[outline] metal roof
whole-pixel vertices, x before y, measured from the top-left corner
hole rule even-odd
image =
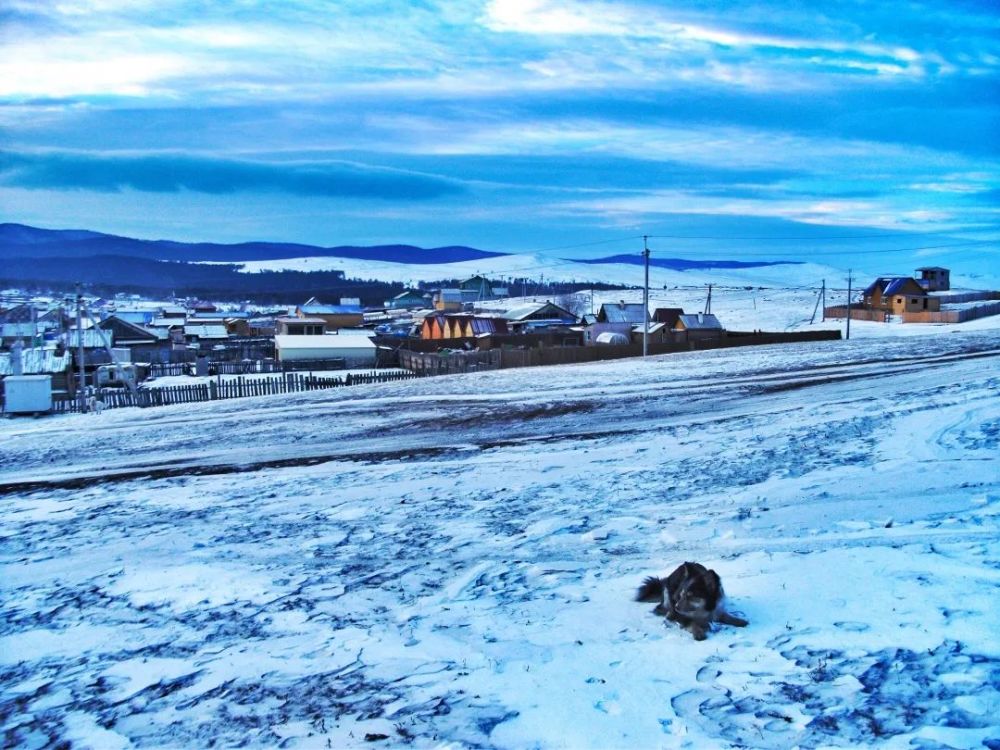
[[[723,326],[716,316],[712,314],[685,314],[678,317],[686,329],[693,330],[723,330]]]
[[[309,315],[338,314],[354,314],[361,313],[363,309],[358,305],[330,305],[316,304],[314,305],[303,305],[298,308],[302,313]]]
[[[648,316],[648,314],[642,303],[606,303],[601,306],[598,318],[610,323],[619,323],[640,324],[644,323]]]
[[[21,354],[23,374],[38,374],[63,372],[69,368],[71,360],[71,354],[67,352],[61,355],[56,355],[54,349],[24,349]],[[13,374],[11,355],[9,352],[0,352],[0,375],[9,375]]]
[[[184,325],[184,336],[196,336],[200,338],[228,338],[228,333],[224,325]]]

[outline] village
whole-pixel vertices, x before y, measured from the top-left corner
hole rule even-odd
[[[1000,312],[1000,291],[951,290],[949,269],[926,266],[911,277],[880,277],[848,296],[847,304],[827,306],[825,283],[808,324],[793,330],[739,330],[712,312],[712,288],[697,309],[660,305],[661,295],[638,302],[623,299],[635,290],[621,290],[621,300],[595,303],[593,292],[562,295],[554,299],[510,296],[507,287],[478,274],[451,288],[410,289],[376,307],[362,306],[359,299],[309,300],[290,306],[226,305],[191,299],[154,301],[123,294],[107,300],[78,292],[74,297],[32,296],[10,289],[0,295],[0,400],[3,415],[62,413],[128,406],[152,406],[299,391],[482,370],[565,364],[725,347],[837,340],[843,337],[841,326],[814,326],[817,320],[844,321],[848,338],[851,320],[882,323],[927,324],[959,323]],[[765,293],[765,288],[746,287],[742,292]]]

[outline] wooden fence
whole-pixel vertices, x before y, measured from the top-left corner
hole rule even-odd
[[[482,370],[582,363],[641,356],[642,344],[624,344],[562,347],[509,348],[467,352],[429,353],[398,350],[400,366],[423,375],[450,374]],[[649,342],[648,353],[652,355],[731,347],[817,341],[840,340],[840,331],[821,330],[817,331],[782,332],[728,332],[724,335],[679,343],[669,342]]]
[[[373,372],[362,374],[348,374],[343,377],[322,377],[290,373],[281,378],[257,379],[238,378],[234,380],[155,388],[143,388],[134,393],[130,390],[121,388],[88,389],[89,397],[84,403],[84,410],[94,409],[98,400],[101,408],[142,407],[161,406],[256,396],[274,395],[349,386],[390,382],[415,378],[416,374],[408,372],[383,373]],[[61,413],[81,411],[80,399],[62,396],[53,399],[53,411]]]

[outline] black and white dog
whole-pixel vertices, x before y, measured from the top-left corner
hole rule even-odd
[[[666,578],[647,577],[637,592],[636,601],[645,602],[659,602],[653,612],[679,624],[693,635],[696,640],[704,640],[712,622],[741,627],[748,626],[748,621],[729,614],[724,607],[724,594],[719,576],[714,570],[707,569],[699,563],[685,562]]]

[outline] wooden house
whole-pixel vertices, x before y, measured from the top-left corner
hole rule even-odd
[[[658,308],[654,311],[652,319],[653,323],[666,324],[668,329],[673,329],[676,325],[681,315],[685,314],[683,308]]]
[[[700,313],[696,314],[684,314],[680,315],[674,327],[674,331],[681,333],[686,341],[721,339],[725,334],[725,330],[721,323],[715,315],[708,313]]]
[[[601,323],[624,324],[631,326],[644,324],[648,318],[648,312],[642,303],[626,303],[622,301],[618,303],[603,303],[597,315],[597,322]]]
[[[170,352],[173,346],[168,332],[164,329],[150,329],[112,315],[97,325],[112,334],[114,346],[128,348],[131,353],[131,362],[155,362],[159,363],[171,361]]]
[[[940,298],[929,296],[926,290],[912,277],[880,277],[865,289],[863,295],[863,304],[871,310],[882,310],[895,315],[911,312],[936,311],[940,310]]]
[[[950,273],[949,269],[938,267],[923,267],[915,270],[922,275],[917,281],[923,289],[929,292],[938,291],[946,291],[950,290]]]
[[[332,305],[320,304],[313,299],[304,304],[297,307],[295,313],[298,318],[319,318],[324,320],[327,331],[335,331],[342,328],[353,328],[362,326],[364,322],[363,310],[360,305]]]

